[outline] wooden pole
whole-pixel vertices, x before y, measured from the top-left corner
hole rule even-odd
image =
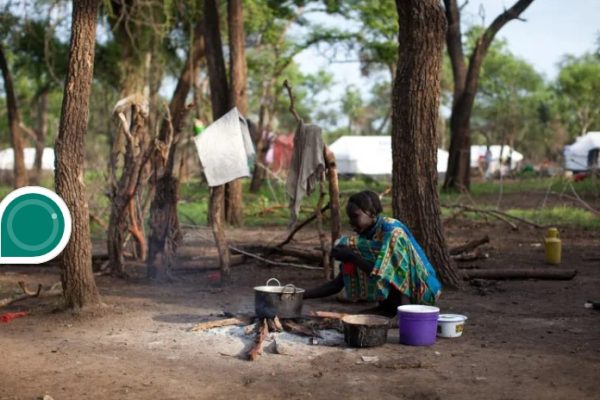
[[[335,156],[331,150],[325,145],[324,148],[324,157],[327,173],[327,178],[329,183],[330,211],[331,221],[330,219],[331,229],[331,246],[333,247],[336,241],[340,236],[341,229],[340,210],[339,187],[336,161]],[[328,280],[333,279],[333,260],[329,260],[325,265],[325,276]]]
[[[211,226],[215,240],[219,255],[221,274],[221,283],[228,283],[230,276],[230,255],[226,236],[223,227],[223,219],[224,193],[225,189],[222,185],[211,188]]]

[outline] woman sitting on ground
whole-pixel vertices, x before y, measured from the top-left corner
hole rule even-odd
[[[388,315],[395,315],[397,306],[407,304],[434,304],[441,292],[441,285],[437,278],[433,267],[407,227],[398,220],[381,216],[382,208],[378,195],[371,191],[364,191],[353,195],[349,198],[346,211],[351,225],[357,236],[343,237],[339,239],[332,251],[332,257],[342,262],[341,270],[335,279],[320,286],[306,291],[304,295],[305,299],[324,297],[337,293],[344,289],[345,299],[352,301],[378,301],[380,311]]]

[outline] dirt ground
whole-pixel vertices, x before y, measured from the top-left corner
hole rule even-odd
[[[30,315],[0,325],[0,400],[41,398],[46,394],[55,399],[299,399],[370,398],[393,399],[598,399],[600,395],[600,312],[583,308],[585,300],[600,300],[600,242],[597,232],[562,227],[563,257],[561,268],[575,268],[579,273],[570,281],[485,281],[477,286],[466,284],[462,291],[444,291],[439,303],[442,312],[460,313],[469,317],[462,338],[440,339],[432,347],[411,347],[398,344],[398,330],[390,330],[387,345],[369,349],[350,349],[344,346],[309,345],[307,339],[298,339],[288,355],[273,354],[268,348],[256,362],[248,362],[241,355],[252,338],[239,338],[229,328],[200,333],[189,331],[197,322],[217,317],[222,312],[253,313],[253,287],[272,277],[304,287],[316,285],[321,279],[321,272],[284,267],[267,266],[252,262],[233,268],[233,284],[219,288],[215,271],[202,271],[215,262],[199,261],[197,270],[176,270],[177,282],[170,284],[151,284],[140,278],[124,280],[98,275],[97,280],[105,306],[96,311],[73,314],[58,310],[58,298],[31,299],[1,309],[5,311],[28,311]],[[491,257],[460,266],[486,268],[545,267],[541,239],[543,232],[523,225],[516,232],[500,222],[475,222],[458,219],[446,227],[451,246],[489,234],[492,242],[482,247]],[[0,298],[15,292],[16,282],[23,279],[30,288],[40,283],[49,285],[59,280],[57,268],[1,266],[0,271]],[[234,241],[262,240],[285,236],[283,229],[242,229],[228,232]],[[305,301],[304,309],[355,312],[366,306],[344,304],[332,299]],[[186,233],[189,243],[209,243],[208,230]],[[314,231],[301,233],[299,241],[306,245],[314,242]],[[378,357],[367,362],[362,356]],[[131,269],[133,276],[144,271]]]

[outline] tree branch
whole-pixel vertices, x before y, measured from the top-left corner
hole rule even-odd
[[[289,84],[287,78],[284,82],[284,86],[286,89],[288,93],[288,95],[290,99],[290,103],[289,110],[293,115],[299,124],[303,123],[302,119],[296,111],[294,107],[294,98],[292,92],[292,88]]]

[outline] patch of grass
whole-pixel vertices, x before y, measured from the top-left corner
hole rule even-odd
[[[186,202],[180,201],[178,205],[178,212],[179,220],[181,224],[199,225],[207,225],[208,199],[207,197],[206,201],[192,202]]]
[[[508,214],[527,219],[542,225],[575,226],[593,230],[600,230],[600,218],[592,213],[581,208],[567,207],[555,207],[551,208],[545,208],[540,210],[524,209],[514,209],[508,210]]]
[[[285,182],[272,179],[270,185],[265,182],[258,193],[249,193],[250,180],[243,180],[244,224],[249,227],[264,226],[286,226],[289,221],[289,213]],[[561,177],[543,178],[534,177],[515,180],[500,181],[474,182],[468,195],[475,199],[492,194],[498,194],[501,190],[505,193],[526,193],[551,191],[572,194],[571,185],[581,197],[600,196],[600,179],[593,180],[589,178],[580,182],[573,182]],[[600,219],[592,213],[580,208],[572,207],[554,207],[541,210],[525,209],[514,209],[507,211],[513,215],[529,219],[540,224],[549,225],[579,226],[587,229],[600,230]],[[204,180],[197,179],[182,183],[180,189],[180,201],[178,206],[180,222],[184,224],[206,225],[209,199],[209,188]],[[348,197],[355,192],[367,189],[380,193],[392,186],[389,180],[358,176],[350,178],[339,178],[342,225],[347,228],[348,223],[345,213],[345,207]],[[87,191],[103,189],[104,176],[101,171],[87,170],[86,175]],[[299,220],[303,220],[313,213],[318,200],[318,190],[303,200]],[[94,193],[90,192],[90,210],[107,210],[108,200],[103,192]],[[464,194],[439,192],[441,203],[449,204],[464,198]],[[391,196],[387,195],[382,200],[385,215],[392,215]],[[51,189],[55,188],[52,176],[44,176],[40,185]],[[0,198],[4,197],[13,190],[11,185],[0,185]],[[105,234],[104,229],[93,223],[91,227],[94,235],[101,236]],[[478,219],[482,217],[474,213],[466,213],[467,218]],[[451,215],[454,211],[443,208],[443,217]],[[328,225],[328,213],[326,213],[324,222],[326,230]],[[108,214],[98,216],[108,220]]]
[[[502,190],[505,193],[518,193],[535,191],[540,192],[553,191],[557,192],[570,191],[571,184],[579,195],[600,195],[600,178],[596,179],[586,179],[577,183],[563,177],[554,177],[544,178],[534,177],[536,178],[515,179],[502,181],[498,180],[483,182],[472,182],[470,189],[470,196],[477,197],[481,195],[496,194]],[[445,194],[451,196],[455,196],[458,194]]]

